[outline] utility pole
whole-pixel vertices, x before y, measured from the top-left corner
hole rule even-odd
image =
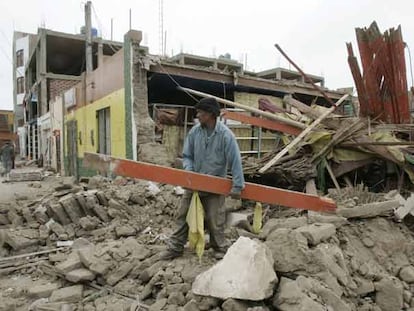
[[[91,5],[92,5],[91,1],[88,1],[85,5],[85,17],[86,47],[86,72],[87,74],[92,72],[93,70],[92,49],[92,32],[91,11]]]

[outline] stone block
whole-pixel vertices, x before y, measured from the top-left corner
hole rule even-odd
[[[296,231],[288,229],[277,229],[269,235],[265,243],[268,246],[272,253],[274,261],[274,267],[276,271],[285,272],[306,271],[312,261],[307,240],[302,234]]]
[[[125,237],[132,236],[136,235],[136,229],[129,225],[123,225],[125,226],[120,226],[115,228],[115,231],[118,238],[121,237]]]
[[[69,281],[75,283],[87,281],[91,281],[95,279],[95,274],[93,273],[89,270],[84,268],[79,268],[81,269],[76,269],[66,273],[65,278]]]
[[[213,267],[197,276],[192,287],[192,292],[197,295],[210,296],[223,299],[230,298],[248,300],[262,300],[272,296],[274,286],[277,282],[277,277],[273,269],[273,260],[271,251],[262,243],[241,236],[228,250],[224,258]]]
[[[403,292],[404,288],[400,281],[394,277],[384,277],[378,282],[374,283],[376,292],[375,301],[378,306],[383,310],[392,311],[399,311],[403,306]]]
[[[245,302],[233,299],[227,299],[222,305],[221,307],[223,311],[247,311],[248,307],[248,304]]]
[[[82,299],[83,295],[83,286],[81,285],[75,285],[73,286],[67,287],[59,289],[53,291],[49,299],[50,302],[71,302],[76,303],[80,301]]]
[[[310,298],[307,294],[303,292],[299,285],[296,281],[283,277],[282,277],[280,281],[278,290],[273,300],[273,305],[277,310],[284,311],[310,310],[315,311],[326,311],[327,309],[319,303]]]
[[[56,269],[59,273],[66,274],[71,271],[77,269],[82,268],[82,264],[80,260],[79,256],[76,252],[72,252],[65,261],[62,262],[56,265]]]
[[[56,204],[52,204],[51,203],[50,208],[55,216],[57,216],[54,218],[62,224],[62,225],[66,225],[70,223],[71,223],[71,221],[65,211],[62,205],[58,203]]]
[[[336,231],[336,227],[332,224],[328,224],[324,223],[326,224],[314,224],[301,227],[295,230],[299,232],[305,236],[308,241],[310,245],[316,245],[323,241],[325,241],[334,235],[335,235]]]
[[[27,292],[28,296],[32,298],[48,298],[51,294],[51,293],[59,288],[59,285],[55,283],[48,283],[50,284],[38,285],[29,287],[28,291]]]
[[[98,217],[98,218],[104,222],[109,222],[109,216],[104,206],[99,205],[95,205],[93,209],[95,213]]]
[[[69,194],[62,197],[59,201],[59,202],[63,207],[68,216],[73,223],[78,223],[79,219],[84,216],[78,203],[78,202],[73,194]]]
[[[9,230],[5,230],[4,233],[4,243],[8,244],[9,246],[15,250],[21,250],[31,246],[38,245],[39,241],[39,232],[36,230],[29,229],[25,229],[23,230],[15,231]]]
[[[98,191],[96,194],[96,196],[100,204],[100,205],[104,206],[108,206],[108,199],[106,197],[104,192],[102,191]]]
[[[133,266],[131,263],[127,262],[121,264],[121,266],[116,269],[117,270],[111,272],[108,276],[106,280],[107,282],[110,286],[114,285],[117,283],[122,279],[128,275],[131,270],[132,270]]]
[[[265,239],[269,236],[271,232],[277,229],[284,228],[291,229],[295,229],[304,226],[308,224],[307,218],[303,216],[301,217],[293,217],[281,219],[276,218],[272,218],[267,221],[264,225],[261,234],[260,232],[260,237]]]
[[[375,291],[374,283],[370,280],[363,279],[363,278],[358,277],[354,279],[357,288],[354,290],[356,294],[360,296],[364,296]]]
[[[410,266],[403,267],[400,271],[399,274],[400,279],[406,282],[407,283],[414,283],[414,267],[410,265]]]

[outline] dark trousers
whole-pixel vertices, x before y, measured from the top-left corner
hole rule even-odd
[[[217,251],[221,251],[225,252],[227,250],[228,244],[224,236],[224,232],[226,217],[224,206],[225,196],[209,193],[199,193],[204,210],[204,220],[210,235],[210,245]],[[192,196],[192,192],[186,190],[182,198],[180,207],[178,211],[176,222],[177,228],[168,241],[168,245],[170,249],[176,252],[183,252],[184,246],[188,239],[188,225],[186,221],[186,217],[190,206]]]

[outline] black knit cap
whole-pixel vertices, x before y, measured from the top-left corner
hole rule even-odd
[[[212,98],[208,97],[210,98],[204,98],[199,101],[195,106],[196,109],[204,111],[211,113],[216,117],[218,117],[220,114],[220,108],[218,103],[216,99]]]

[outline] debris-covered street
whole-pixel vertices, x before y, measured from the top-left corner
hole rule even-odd
[[[337,201],[343,216],[286,209],[267,209],[261,234],[251,233],[252,207],[241,207],[238,201],[227,200],[225,209],[229,211],[226,236],[234,243],[221,262],[213,258],[208,246],[200,263],[194,252],[187,248],[183,257],[163,262],[157,257],[165,247],[164,240],[171,232],[175,207],[183,192],[180,187],[164,186],[144,181],[118,177],[112,180],[95,176],[76,185],[70,177],[58,177],[51,175],[41,181],[29,182],[1,183],[2,193],[9,193],[1,202],[0,218],[2,227],[0,244],[1,310],[190,310],[398,310],[403,307],[408,310],[413,303],[412,296],[414,277],[413,255],[414,241],[409,220],[399,222],[393,211],[410,203],[394,191],[386,194],[374,194],[361,187],[332,190],[329,195]]]

